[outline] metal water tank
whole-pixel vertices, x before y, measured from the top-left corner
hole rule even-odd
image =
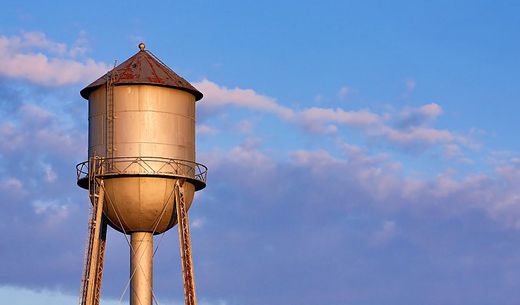
[[[85,174],[88,168],[101,171],[107,198],[103,210],[113,228],[125,233],[142,232],[162,233],[175,225],[177,221],[172,193],[177,179],[183,179],[186,205],[190,208],[195,191],[205,188],[206,167],[196,162],[195,149],[195,103],[202,98],[202,93],[164,64],[140,44],[140,51],[83,89],[79,94],[89,101],[89,144],[88,151],[90,163],[84,162]],[[78,184],[88,189],[88,176],[79,179]],[[93,159],[97,159],[96,168],[92,168]]]

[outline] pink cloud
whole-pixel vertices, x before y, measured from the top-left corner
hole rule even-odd
[[[431,103],[416,107],[407,107],[396,113],[387,113],[383,115],[365,109],[361,110],[346,110],[342,108],[333,108],[313,107],[301,110],[293,109],[282,105],[273,98],[260,94],[251,89],[234,88],[230,89],[205,79],[195,85],[205,93],[205,101],[199,105],[203,108],[221,108],[231,105],[254,110],[258,110],[274,114],[284,121],[302,126],[307,130],[313,133],[330,134],[337,134],[340,126],[345,126],[358,129],[366,136],[383,139],[390,143],[407,148],[443,145],[446,152],[445,156],[450,157],[455,153],[461,160],[465,159],[463,155],[463,151],[460,146],[472,147],[473,145],[466,137],[456,134],[451,131],[430,126],[433,121],[443,113],[442,107],[436,103]],[[459,150],[455,152],[457,146]]]
[[[85,46],[75,46],[71,48],[64,44],[53,41],[47,38],[45,34],[40,32],[25,32],[18,36],[0,36],[0,75],[10,78],[26,80],[39,85],[48,86],[58,86],[67,85],[80,82],[87,82],[97,78],[108,70],[109,66],[104,63],[88,58],[84,60],[79,60],[72,58],[77,55],[84,52]]]
[[[419,107],[417,111],[422,113],[428,116],[429,117],[436,117],[442,114],[442,109],[438,104],[434,103],[429,103],[431,104],[422,105],[424,106]]]
[[[291,158],[294,163],[300,166],[304,166],[314,170],[316,170],[324,167],[333,166],[333,165],[343,163],[342,161],[330,155],[327,151],[323,150],[312,151],[304,150],[297,150],[290,153]]]
[[[350,94],[351,90],[351,88],[346,86],[342,86],[339,90],[337,95],[340,100],[344,99]]]
[[[299,117],[306,123],[311,124],[319,122],[327,122],[336,123],[354,126],[366,126],[371,125],[377,123],[380,119],[378,115],[366,110],[356,111],[346,111],[340,108],[333,109],[327,108],[312,107],[304,110],[299,113]]]
[[[417,85],[417,82],[413,79],[406,79],[405,82],[406,89],[408,93],[412,93],[415,89]]]
[[[24,104],[20,107],[19,111],[22,117],[28,120],[44,121],[50,119],[53,115],[52,113],[34,104]]]
[[[8,190],[12,192],[16,192],[19,193],[24,191],[23,181],[13,177],[10,177],[0,180],[0,188],[6,191]]]
[[[63,127],[59,120],[59,117],[52,113],[47,111],[36,105],[32,104],[23,104],[12,117],[13,121],[7,121],[0,124],[0,152],[10,153],[26,151],[33,149],[37,151],[51,151],[69,156],[80,156],[84,154],[87,141],[85,134],[76,130],[69,130]]]
[[[442,114],[442,108],[437,104],[431,103],[415,108],[407,107],[396,115],[388,114],[383,116],[367,110],[353,111],[349,111],[339,108],[334,109],[314,107],[298,112],[295,120],[303,124],[306,128],[312,132],[325,133],[336,133],[338,130],[338,125],[343,125],[356,128],[363,132],[367,137],[376,137],[385,139],[389,142],[401,146],[408,146],[446,144],[453,144],[449,148],[453,154],[455,144],[471,145],[470,141],[463,136],[455,134],[448,130],[440,129],[428,126],[426,124]],[[394,127],[391,123],[395,118],[399,121],[398,126]],[[458,153],[461,154],[460,148]]]
[[[387,139],[391,142],[399,144],[418,144],[422,143],[429,144],[447,143],[458,142],[465,142],[466,140],[461,136],[456,135],[449,131],[427,127],[416,127],[404,130],[397,129],[387,126],[382,126],[369,132],[372,134],[381,136]]]
[[[199,135],[214,135],[218,133],[218,129],[214,127],[203,124],[197,124],[196,127],[196,133]]]
[[[232,89],[219,85],[206,79],[194,84],[198,89],[205,93],[204,101],[199,107],[213,107],[236,106],[272,113],[284,119],[289,119],[293,117],[294,111],[287,107],[280,105],[275,99],[259,94],[251,89],[232,88]]]
[[[382,224],[379,229],[374,232],[370,238],[370,244],[373,246],[382,246],[386,244],[392,240],[395,236],[397,232],[397,228],[396,223],[395,221],[386,220]]]

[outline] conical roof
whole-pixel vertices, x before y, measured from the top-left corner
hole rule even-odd
[[[189,92],[195,96],[196,101],[200,100],[203,96],[203,94],[163,63],[155,56],[150,52],[144,49],[144,44],[139,44],[140,51],[80,91],[81,97],[88,99],[91,92],[100,86],[105,85],[108,77],[112,77],[112,84],[116,85],[131,84],[142,84],[162,86],[173,88]]]

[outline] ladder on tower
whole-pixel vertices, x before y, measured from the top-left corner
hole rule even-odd
[[[111,160],[114,156],[114,121],[115,117],[114,110],[114,87],[113,83],[116,78],[115,69],[111,70],[106,77],[106,107],[105,111],[106,115],[105,123],[106,127],[105,134],[105,139],[106,155],[107,160]],[[111,167],[111,164],[106,164],[110,167]]]
[[[184,284],[185,305],[196,305],[196,299],[194,275],[192,254],[188,215],[186,206],[184,190],[184,179],[178,179],[175,185],[175,192],[176,210],[178,222],[178,227],[180,247],[182,269]]]
[[[99,159],[92,158],[89,164],[89,195],[92,205],[89,215],[88,234],[86,243],[82,278],[81,285],[79,305],[100,305],[100,294],[103,271],[106,239],[107,227],[107,221],[103,213],[103,208],[105,193],[102,179],[97,177],[96,173],[98,166]]]

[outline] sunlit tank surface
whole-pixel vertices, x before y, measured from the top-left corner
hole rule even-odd
[[[185,189],[186,206],[190,208],[195,191],[205,187],[205,182],[197,177],[195,153],[195,102],[202,98],[202,94],[146,51],[142,50],[135,55],[81,91],[81,95],[89,100],[89,158],[95,157],[106,158],[104,181],[107,198],[103,211],[108,218],[112,227],[128,234],[134,232],[151,232],[159,234],[173,227],[177,222],[173,194],[174,186],[178,178],[186,178]],[[77,183],[83,187],[88,188],[86,178]]]

